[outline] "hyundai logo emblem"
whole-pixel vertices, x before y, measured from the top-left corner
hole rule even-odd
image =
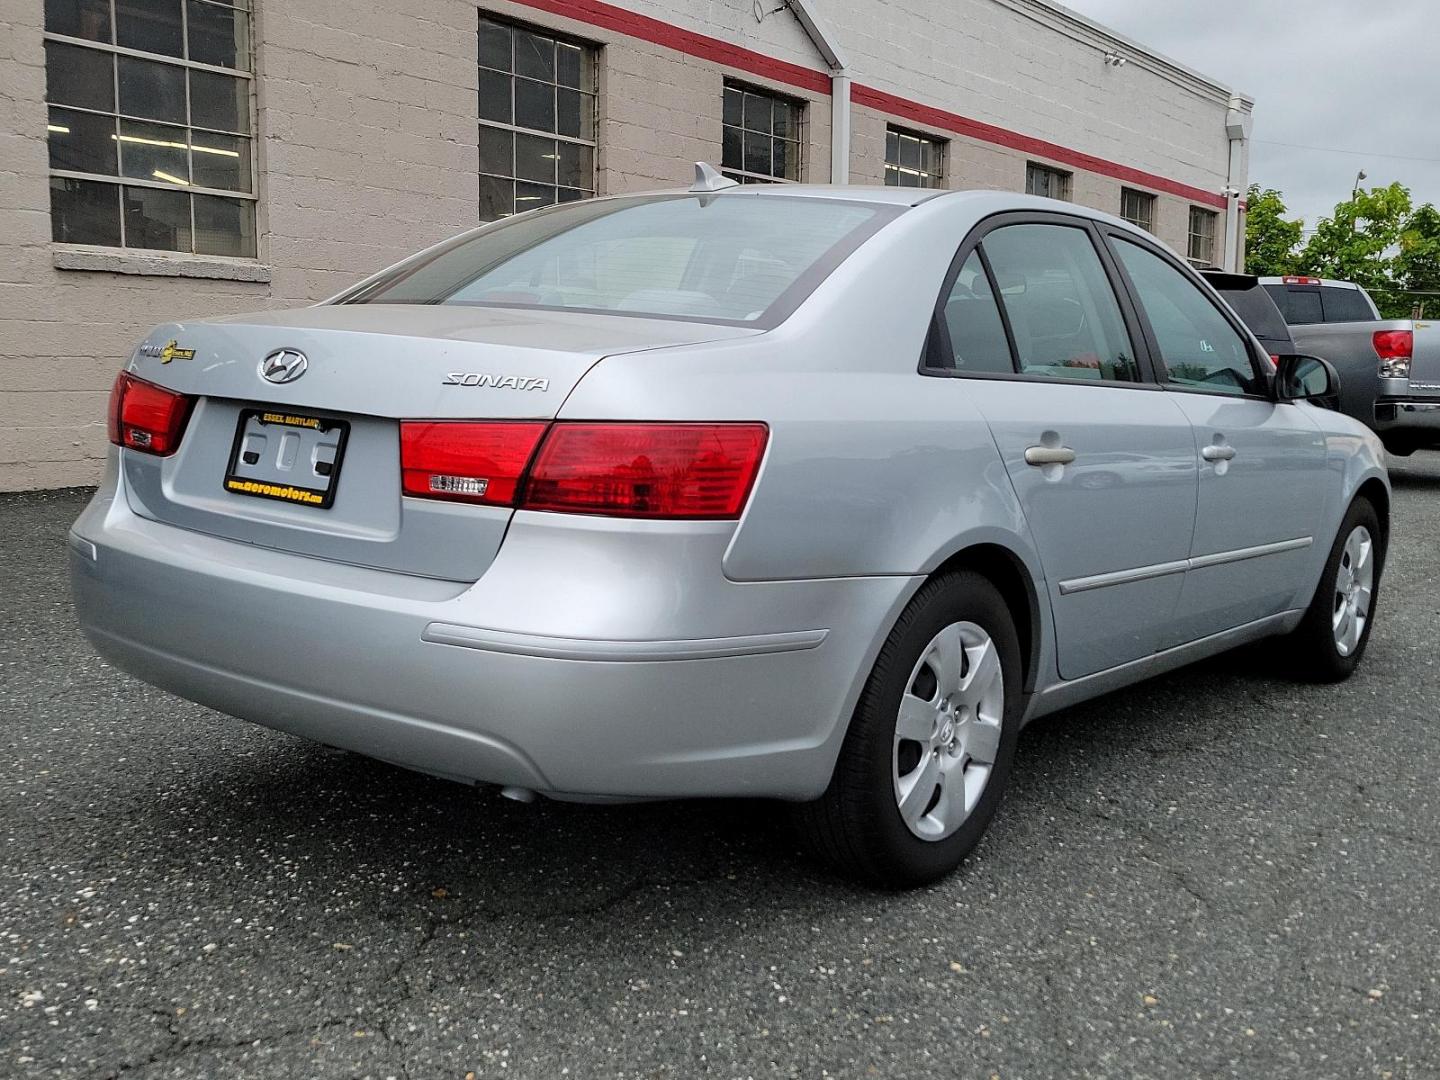
[[[308,361],[304,353],[288,348],[283,348],[274,351],[265,356],[259,366],[259,374],[266,380],[276,384],[291,383],[301,377],[307,369]]]

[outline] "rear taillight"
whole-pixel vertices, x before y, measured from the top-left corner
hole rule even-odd
[[[118,446],[158,456],[169,456],[178,448],[193,402],[192,398],[138,378],[127,372],[121,372],[113,384],[109,402],[108,429],[110,441]]]
[[[539,452],[526,483],[521,505],[525,509],[643,518],[730,519],[739,517],[755,478],[767,442],[768,427],[757,423],[561,423],[554,425]]]
[[[1272,372],[1278,368],[1279,362],[1279,356],[1276,354],[1269,354],[1268,357]]]
[[[403,491],[405,495],[504,506],[513,506],[517,488],[534,451],[547,426],[545,422],[404,421],[400,429]]]
[[[1374,332],[1373,337],[1373,345],[1379,360],[1379,377],[1384,378],[1408,378],[1413,354],[1413,330],[1388,330]]]

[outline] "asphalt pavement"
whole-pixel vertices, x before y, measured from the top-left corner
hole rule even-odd
[[[0,496],[0,1077],[441,1078],[958,1077],[1411,1078],[1440,1075],[1440,454],[1395,461],[1394,540],[1370,650],[1360,673],[1343,687],[1297,686],[1273,676],[1264,644],[1036,722],[1021,737],[1013,789],[977,855],[953,878],[910,894],[879,894],[837,880],[799,856],[776,808],[768,804],[524,805],[316,746],[189,705],[108,668],[77,630],[68,598],[65,535],[87,492]]]

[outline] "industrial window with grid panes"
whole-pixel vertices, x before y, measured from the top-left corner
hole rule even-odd
[[[1214,266],[1216,225],[1219,216],[1216,212],[1197,207],[1190,207],[1187,252],[1189,260],[1197,266]]]
[[[1068,201],[1071,197],[1072,183],[1072,173],[1031,162],[1027,164],[1025,190],[1027,194]]]
[[[925,188],[943,187],[943,161],[945,149],[944,141],[891,126],[887,127],[884,180],[886,186],[905,186]]]
[[[479,204],[481,221],[491,221],[530,209],[586,198],[595,193],[595,48],[545,32],[481,16],[479,31]]]
[[[1126,221],[1147,231],[1153,232],[1156,198],[1153,194],[1129,188],[1122,188],[1120,216]]]
[[[724,85],[722,140],[722,172],[742,183],[797,181],[801,178],[801,127],[803,116],[803,103],[728,81]]]
[[[230,4],[206,0],[46,0],[44,8],[52,233],[55,242],[254,258],[256,243],[250,0]]]

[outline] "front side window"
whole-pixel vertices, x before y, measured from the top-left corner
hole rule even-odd
[[[1013,335],[1022,374],[1097,381],[1136,381],[1139,377],[1135,357],[1117,299],[1088,232],[1080,227],[1044,224],[1024,224],[999,227],[987,235],[981,245],[989,261]]]
[[[1031,162],[1027,164],[1026,177],[1026,194],[1067,201],[1071,198],[1072,173]]]
[[[1188,258],[1198,265],[1213,266],[1215,262],[1215,244],[1217,213],[1197,207],[1191,207],[1189,217],[1189,229],[1187,249]]]
[[[967,258],[944,302],[941,314],[945,332],[943,346],[930,362],[942,368],[964,373],[1013,374],[1014,366],[998,304],[978,251]]]
[[[942,174],[945,142],[891,126],[887,128],[884,181],[887,186],[934,188],[943,187]]]
[[[1136,295],[1150,322],[1170,383],[1187,388],[1232,395],[1261,392],[1248,343],[1192,281],[1160,256],[1136,244],[1116,238],[1115,250],[1134,286]]]
[[[527,210],[588,197],[595,192],[595,49],[542,31],[481,17],[479,29],[479,217],[488,222]]]
[[[749,325],[784,318],[851,250],[900,211],[896,208],[846,201],[742,194],[714,196],[644,196],[588,202],[518,217],[461,238],[417,260],[399,265],[380,279],[346,298],[344,302],[460,305],[579,310],[595,313],[653,316]]]
[[[724,86],[722,136],[722,172],[741,183],[796,181],[800,179],[802,103],[750,87],[727,81]]]
[[[55,242],[254,258],[256,243],[252,100],[251,15],[248,1],[172,0],[48,0],[44,7],[52,234]]]
[[[1121,195],[1121,207],[1120,216],[1126,221],[1149,232],[1154,232],[1154,222],[1156,198],[1153,194],[1129,188],[1123,188]]]

